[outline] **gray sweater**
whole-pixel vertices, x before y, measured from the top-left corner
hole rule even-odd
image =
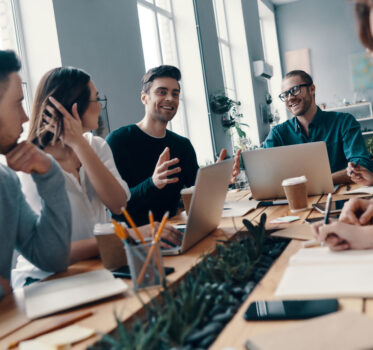
[[[6,279],[10,279],[11,261],[14,248],[36,266],[44,270],[54,272],[65,270],[68,266],[71,232],[71,211],[69,201],[65,189],[64,177],[57,163],[51,158],[52,162],[50,170],[46,173],[41,175],[37,174],[32,175],[43,203],[42,211],[40,216],[34,213],[25,200],[17,174],[9,168],[0,164],[0,276]],[[4,296],[4,292],[0,286],[0,298]]]

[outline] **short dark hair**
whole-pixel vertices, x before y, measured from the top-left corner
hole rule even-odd
[[[15,52],[10,50],[0,50],[0,99],[2,98],[3,94],[7,87],[7,84],[9,79],[9,75],[14,72],[18,72],[21,68],[21,64]]]
[[[181,73],[179,69],[177,67],[169,65],[163,65],[149,69],[143,77],[142,80],[142,90],[146,93],[148,93],[152,85],[152,83],[155,79],[163,77],[167,77],[172,78],[178,81],[179,82],[181,78]],[[180,88],[180,83],[179,86]]]
[[[293,70],[285,74],[285,76],[284,79],[296,76],[298,76],[302,79],[304,83],[311,85],[313,84],[313,80],[311,76],[309,74],[302,70]]]

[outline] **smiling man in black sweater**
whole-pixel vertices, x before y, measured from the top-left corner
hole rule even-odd
[[[189,140],[167,129],[168,122],[172,120],[177,111],[179,103],[181,73],[177,67],[163,65],[151,69],[143,76],[142,84],[141,100],[145,107],[145,115],[140,122],[117,129],[108,136],[107,141],[111,148],[117,168],[122,177],[129,185],[131,192],[131,199],[128,203],[127,209],[137,225],[147,224],[149,209],[154,213],[155,220],[160,221],[165,211],[170,211],[170,216],[175,216],[180,198],[180,190],[185,187],[189,187],[194,185],[198,168],[197,158],[193,146]],[[239,172],[239,156],[238,154],[232,176],[232,181]],[[223,150],[219,157],[218,161],[225,158],[226,151]]]

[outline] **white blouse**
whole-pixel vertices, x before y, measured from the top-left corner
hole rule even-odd
[[[70,202],[72,213],[72,241],[77,241],[93,237],[93,228],[96,223],[106,223],[110,221],[110,213],[98,196],[94,188],[89,179],[84,167],[81,167],[79,171],[80,183],[73,174],[64,171],[66,185],[66,189]],[[128,185],[121,177],[115,165],[112,152],[105,140],[90,133],[85,133],[84,136],[90,145],[103,163],[110,171],[126,192],[128,201],[130,197],[130,193]],[[12,284],[13,288],[18,288],[23,286],[27,277],[42,279],[52,274],[40,270],[29,262],[22,256],[18,256],[16,268],[12,270]],[[23,191],[29,204],[34,211],[40,214],[41,206],[41,201],[35,185],[30,175],[20,172],[18,174],[21,181]]]

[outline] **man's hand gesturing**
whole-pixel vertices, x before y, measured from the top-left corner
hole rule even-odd
[[[180,167],[173,168],[169,170],[169,167],[173,166],[179,162],[179,158],[174,158],[170,160],[170,151],[168,147],[166,147],[160,156],[156,165],[152,178],[154,184],[158,189],[162,189],[168,184],[175,183],[179,181],[179,177],[168,178],[168,176],[178,173],[182,170]]]

